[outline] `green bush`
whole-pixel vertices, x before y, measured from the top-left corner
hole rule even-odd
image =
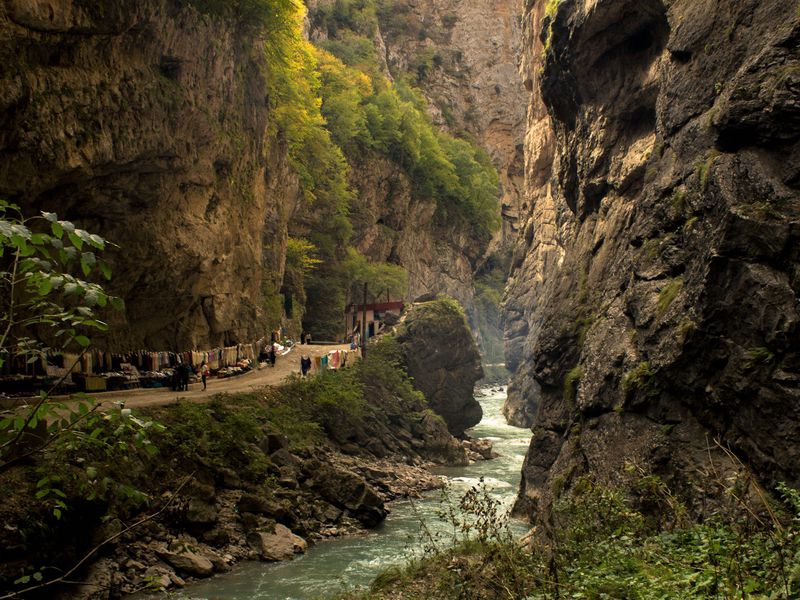
[[[268,421],[268,416],[255,395],[243,394],[233,396],[219,395],[206,405],[183,401],[174,406],[152,411],[167,426],[155,440],[164,455],[176,458],[183,465],[203,465],[215,469],[225,467],[235,469],[245,480],[262,483],[268,475],[269,459],[257,446],[264,435],[263,427]]]
[[[479,488],[469,491],[458,507],[474,519],[467,521],[453,511],[444,511],[457,533],[455,545],[376,579],[368,593],[347,595],[348,599],[497,599],[520,598],[540,600],[562,598],[661,600],[722,598],[796,598],[800,593],[800,492],[780,485],[777,491],[782,503],[769,509],[777,516],[771,523],[754,516],[749,519],[714,517],[701,524],[669,529],[655,529],[621,492],[599,485],[587,477],[576,482],[571,495],[555,503],[547,544],[535,540],[528,548],[511,539],[493,503],[481,499],[487,497]]]

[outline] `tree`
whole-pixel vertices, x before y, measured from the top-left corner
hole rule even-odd
[[[91,342],[82,332],[88,329],[107,331],[107,324],[96,317],[96,308],[111,305],[121,309],[121,300],[107,294],[100,285],[84,279],[96,271],[109,280],[111,276],[110,266],[96,255],[106,248],[107,242],[101,237],[77,228],[70,222],[59,220],[56,214],[43,212],[40,217],[24,218],[18,206],[0,199],[0,258],[3,269],[0,276],[0,368],[10,359],[21,357],[30,363],[43,356],[53,342],[62,350],[87,348]],[[51,341],[45,342],[29,334],[37,329],[45,329],[44,336]],[[36,231],[43,224],[49,231]]]
[[[60,220],[55,213],[42,212],[39,216],[25,218],[17,205],[0,199],[0,334],[0,367],[13,363],[30,364],[40,360],[46,365],[47,355],[71,351],[81,356],[91,344],[87,332],[108,330],[107,324],[98,317],[97,310],[108,306],[120,309],[123,301],[108,294],[101,285],[86,280],[94,274],[110,280],[111,268],[98,255],[109,243],[101,237],[78,228],[72,222]],[[12,415],[0,420],[0,473],[21,460],[42,451],[67,433],[73,433],[94,420],[99,404],[86,397],[69,406],[51,400],[50,394],[63,379],[48,390],[42,390],[35,402]],[[153,425],[120,410],[112,415],[106,414],[104,419],[121,418],[119,433],[132,428],[134,444],[152,451],[151,445],[144,431]],[[62,500],[56,500],[54,511],[58,516],[65,506]],[[58,496],[54,487],[45,487],[51,482],[46,481],[40,486]],[[68,373],[75,364],[65,365]],[[47,491],[42,498],[52,495]]]
[[[405,295],[407,288],[407,270],[401,266],[383,262],[370,263],[366,257],[353,248],[348,248],[347,257],[343,264],[345,271],[351,298],[357,301],[360,286],[367,282],[372,292],[374,299],[385,292],[394,297],[401,297]]]

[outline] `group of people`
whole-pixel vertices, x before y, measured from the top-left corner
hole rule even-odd
[[[171,385],[173,391],[188,391],[189,381],[193,373],[200,376],[204,390],[206,390],[207,384],[207,378],[210,373],[207,363],[203,362],[196,372],[189,362],[180,362],[173,370]],[[276,363],[277,356],[275,345],[281,333],[280,330],[271,331],[272,343],[262,349],[258,358],[260,362],[266,362],[269,366],[274,367]],[[311,370],[312,366],[312,360],[310,356],[303,354],[300,360],[301,374],[305,378]],[[304,331],[301,335],[301,344],[310,344],[312,338],[311,334]]]
[[[189,381],[192,374],[199,375],[203,386],[204,391],[207,387],[207,379],[210,373],[207,363],[204,361],[196,371],[189,362],[181,362],[174,368],[172,373],[171,388],[174,391],[188,391]]]

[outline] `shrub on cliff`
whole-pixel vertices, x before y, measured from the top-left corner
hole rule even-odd
[[[338,44],[328,43],[328,49],[338,52],[342,60],[324,51],[317,52],[321,73],[322,113],[337,145],[349,156],[360,156],[367,150],[395,160],[409,174],[416,197],[434,199],[437,204],[437,221],[440,225],[460,223],[479,239],[487,241],[500,224],[497,206],[499,194],[498,176],[488,156],[475,145],[436,130],[426,112],[426,102],[420,94],[400,77],[390,84],[382,74],[365,72],[348,64],[348,60],[364,65],[363,44],[355,38],[345,38],[352,40],[350,45],[339,39]],[[358,52],[352,44],[358,44]]]

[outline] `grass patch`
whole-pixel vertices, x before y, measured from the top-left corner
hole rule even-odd
[[[670,198],[670,203],[672,210],[674,216],[680,216],[684,214],[686,210],[687,206],[686,195],[683,190],[675,189],[672,194]]]
[[[657,307],[657,316],[660,318],[666,313],[682,289],[684,281],[682,277],[679,277],[672,280],[663,287],[659,293]]]
[[[712,148],[707,154],[705,160],[696,163],[696,172],[700,185],[701,191],[705,192],[707,190],[708,178],[709,173],[714,161],[720,156],[720,152]]]
[[[745,353],[746,360],[745,358],[744,368],[747,370],[751,370],[761,366],[768,366],[774,363],[775,357],[774,353],[765,347],[754,347],[749,349]]]
[[[563,382],[563,397],[565,402],[571,406],[575,400],[577,392],[577,387],[581,379],[583,374],[581,365],[578,365],[566,373]]]
[[[643,389],[649,385],[650,381],[655,373],[651,368],[649,361],[643,361],[630,371],[623,376],[621,383],[621,390],[624,398],[627,399],[631,397],[635,391]]]

